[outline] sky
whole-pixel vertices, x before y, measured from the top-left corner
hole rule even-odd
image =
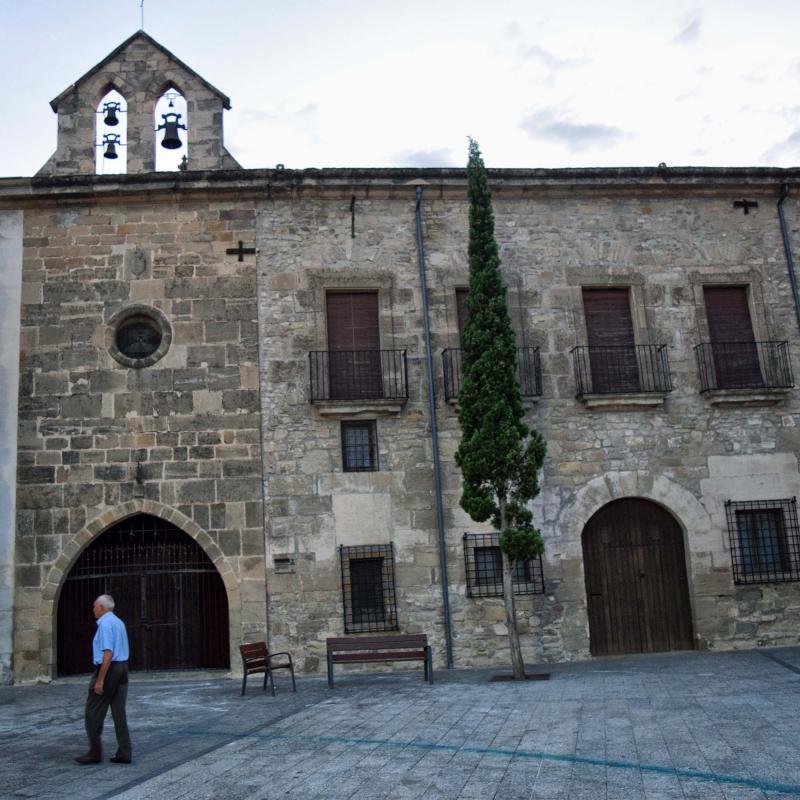
[[[478,140],[488,167],[568,167],[671,166],[800,166],[800,3],[796,0],[673,0],[562,0],[558,3],[529,0],[335,0],[144,0],[144,30],[232,99],[232,110],[225,112],[225,144],[243,167],[417,167],[466,165],[468,136]],[[140,0],[0,0],[0,93],[5,111],[0,133],[0,176],[31,176],[55,150],[56,118],[48,103],[140,27]]]

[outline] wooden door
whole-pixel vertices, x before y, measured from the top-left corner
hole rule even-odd
[[[583,299],[589,354],[592,393],[636,392],[640,390],[639,370],[637,364],[633,324],[630,311],[629,290],[625,288],[583,288]]]
[[[592,517],[584,528],[582,538],[590,635],[590,648],[593,655],[606,655],[692,649],[694,642],[682,530],[675,519],[657,504],[641,499],[631,498],[614,501],[605,506]]]
[[[130,668],[134,670],[154,670],[229,667],[228,614],[227,596],[219,573],[198,544],[176,526],[149,515],[137,515],[114,526],[87,547],[75,563],[64,583],[58,605],[57,628],[58,668],[61,676],[91,671],[92,662],[91,643],[97,627],[91,611],[93,600],[100,594],[111,594],[116,600],[115,612],[126,624],[130,646]]]
[[[381,359],[377,292],[328,292],[326,299],[327,313],[329,370],[331,399],[355,399],[378,398],[383,397],[382,386]]]
[[[707,287],[703,288],[717,388],[758,388],[764,385],[750,314],[746,287]]]

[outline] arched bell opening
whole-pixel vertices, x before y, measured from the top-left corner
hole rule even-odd
[[[694,647],[692,613],[687,574],[686,550],[683,529],[674,516],[662,506],[645,498],[629,497],[611,501],[601,508],[590,518],[583,529],[582,540],[591,652],[594,656],[686,650]]]
[[[127,103],[123,95],[110,85],[97,104],[95,116],[95,170],[97,175],[110,174],[123,174],[127,172]]]
[[[230,668],[228,595],[218,571],[200,545],[177,526],[149,514],[138,514],[119,522],[98,536],[78,557],[64,581],[58,602],[57,621],[57,663],[59,675],[86,673],[91,669],[91,643],[96,629],[91,605],[98,594],[111,594],[116,600],[115,613],[126,623],[131,647],[130,666],[131,670],[152,670]]]
[[[156,135],[155,136],[155,163],[157,171],[172,171],[185,169],[188,158],[188,113],[186,99],[174,84],[168,84],[156,103],[154,114]]]

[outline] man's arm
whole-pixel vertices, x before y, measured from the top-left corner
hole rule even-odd
[[[110,667],[112,656],[113,655],[111,650],[107,649],[103,651],[103,658],[94,687],[94,692],[99,695],[103,693],[104,681],[106,675]]]

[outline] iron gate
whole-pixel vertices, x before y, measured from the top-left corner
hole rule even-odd
[[[84,673],[91,669],[91,643],[96,629],[91,606],[98,595],[108,593],[116,599],[115,613],[126,623],[131,649],[130,668],[134,670],[157,670],[229,667],[228,606],[224,585],[214,565],[196,542],[173,524],[144,513],[122,521],[105,532],[81,554],[64,582],[58,606],[57,636],[58,670],[60,675]]]

